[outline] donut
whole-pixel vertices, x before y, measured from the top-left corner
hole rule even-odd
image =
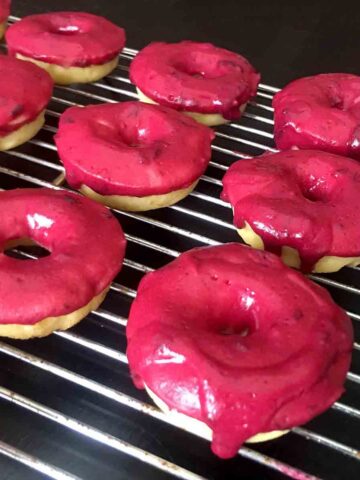
[[[5,32],[7,23],[7,19],[10,13],[10,0],[0,0],[0,39],[3,37]]]
[[[88,13],[78,12],[54,12],[28,16],[10,26],[6,33],[6,38],[9,54],[21,59],[32,62],[49,72],[56,84],[63,85],[93,82],[109,74],[118,65],[118,56],[125,44],[125,34],[124,30],[102,17]]]
[[[139,52],[130,65],[130,79],[136,86],[140,100],[149,103],[157,103],[186,113],[199,122],[209,126],[220,125],[239,118],[249,99],[255,96],[260,77],[250,63],[242,56],[222,48],[217,47],[209,43],[199,43],[187,41],[172,44],[159,42],[152,43]]]
[[[44,118],[45,108],[51,98],[53,87],[53,82],[50,76],[37,66],[4,55],[0,55],[0,150],[7,150],[15,147],[29,140],[40,130],[44,123]]]
[[[301,149],[317,149],[340,155],[349,156],[360,160],[360,76],[349,74],[336,73],[334,74],[322,74],[295,80],[274,96],[273,100],[274,114],[274,136],[277,147],[282,151],[296,146]]]
[[[0,312],[0,336],[24,339],[49,335],[54,330],[64,330],[70,328],[101,304],[112,281],[121,268],[126,242],[120,225],[108,209],[76,193],[46,189],[34,189],[28,188],[0,192],[1,217],[0,222]],[[35,260],[14,258],[6,255],[6,249],[30,243],[38,244],[48,251],[50,255]]]
[[[313,283],[300,273],[286,266],[273,254],[234,243],[190,250],[159,270],[148,274],[141,281],[137,296],[132,305],[126,332],[128,343],[127,354],[134,384],[139,388],[145,388],[175,415],[181,415],[181,424],[192,430],[203,429],[212,431],[212,451],[221,458],[229,458],[235,455],[244,442],[264,432],[270,438],[278,436],[285,431],[310,420],[333,404],[343,392],[343,386],[351,358],[353,336],[351,322],[343,310],[335,304],[326,290]]]
[[[114,208],[131,211],[143,211],[175,204],[191,192],[208,165],[211,153],[211,141],[214,137],[212,130],[199,124],[192,119],[165,107],[144,104],[139,102],[130,101],[116,104],[103,104],[70,108],[60,117],[59,128],[55,140],[60,158],[65,168],[67,181],[69,185],[96,200]]]
[[[223,179],[222,199],[230,203],[234,212],[234,223],[244,242],[256,248],[269,250],[282,256],[285,263],[308,272],[334,272],[345,266],[355,266],[360,264],[360,232],[358,220],[358,206],[360,202],[360,164],[352,159],[320,151],[293,150],[235,162],[226,173]]]

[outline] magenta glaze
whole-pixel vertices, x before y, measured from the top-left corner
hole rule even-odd
[[[102,195],[127,195],[142,196],[162,194],[190,186],[205,171],[211,156],[211,142],[214,137],[213,131],[182,114],[167,108],[138,102],[124,102],[116,104],[103,104],[84,107],[71,107],[61,117],[58,132],[55,139],[59,155],[65,167],[67,181],[73,187],[78,189],[83,183]]]
[[[2,23],[7,20],[8,17],[10,13],[10,9],[11,1],[9,0],[0,0],[0,23]]]
[[[297,150],[278,153],[236,162],[230,167],[223,179],[222,199],[231,203],[234,210],[234,222],[237,228],[243,228],[245,221],[261,236],[267,249],[280,253],[281,246],[289,246],[298,249],[302,260],[302,267],[307,271],[324,255],[346,256],[360,256],[360,228],[358,211],[360,202],[360,164],[354,160],[320,151]]]
[[[294,146],[305,149],[317,149],[360,159],[360,76],[348,74],[322,74],[316,76],[299,79],[291,83],[275,95],[273,102],[275,123],[274,134],[277,147],[283,151]]]
[[[28,16],[10,26],[5,35],[10,55],[20,54],[41,61],[66,67],[75,66],[83,67],[105,63],[111,60],[119,54],[125,45],[125,31],[101,16],[80,12],[54,12]]]
[[[189,41],[185,41],[175,44],[159,43],[152,43],[139,52],[130,66],[130,77],[133,83],[147,96],[158,103],[178,110],[205,113],[220,113],[227,119],[236,119],[240,117],[239,107],[248,101],[256,92],[260,76],[246,59],[240,55],[213,45],[209,43],[197,43]]]
[[[53,82],[49,74],[42,69],[33,64],[2,55],[0,55],[0,136],[4,136],[26,124],[34,120],[47,105],[51,98],[53,86]]]
[[[227,244],[220,246],[195,249],[185,253],[166,266],[144,277],[132,306],[127,327],[128,348],[127,353],[134,382],[141,389],[145,384],[171,408],[204,422],[213,430],[212,449],[219,457],[228,458],[234,456],[244,441],[257,433],[288,429],[308,421],[329,407],[343,393],[343,385],[350,361],[352,346],[352,328],[350,320],[333,301],[327,291],[285,265],[274,255],[236,244]]]
[[[121,268],[126,243],[121,227],[109,210],[93,201],[74,193],[47,189],[17,189],[0,193],[1,216],[0,221],[0,307],[0,324],[17,324],[32,325],[50,316],[59,316],[68,314],[82,307],[107,287]],[[2,252],[7,241],[25,237],[29,238],[51,252],[49,256],[34,260],[20,260],[7,256]]]

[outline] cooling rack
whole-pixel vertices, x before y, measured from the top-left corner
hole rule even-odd
[[[346,268],[336,274],[310,276],[313,280],[328,288],[335,300],[347,311],[353,321],[356,337],[353,354],[353,363],[346,382],[346,393],[330,410],[305,426],[293,429],[288,435],[272,442],[242,447],[236,459],[221,461],[210,453],[208,440],[187,431],[153,406],[145,393],[134,388],[127,369],[125,329],[127,315],[139,281],[144,274],[169,262],[180,253],[193,247],[239,240],[232,223],[231,208],[219,198],[222,176],[232,162],[268,151],[275,151],[272,133],[272,95],[279,89],[260,83],[257,96],[248,106],[241,120],[217,129],[210,166],[194,191],[179,204],[157,211],[138,213],[114,211],[126,233],[128,244],[123,270],[115,280],[104,303],[77,326],[69,331],[55,333],[48,338],[23,342],[10,340],[0,341],[0,471],[5,473],[3,478],[22,479],[49,478],[65,480],[82,479],[205,479],[343,479],[351,480],[360,478],[360,324],[360,273],[358,268]],[[53,140],[60,114],[69,106],[137,99],[135,90],[128,77],[128,67],[137,51],[126,47],[121,55],[119,67],[105,79],[90,85],[56,87],[46,115],[46,124],[37,136],[23,146],[0,155],[0,188],[33,187],[66,188]],[[31,257],[29,253],[19,250],[14,254]],[[18,17],[10,17],[10,23],[17,21]]]

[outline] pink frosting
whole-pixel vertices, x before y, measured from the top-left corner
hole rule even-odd
[[[222,198],[231,203],[234,210],[234,222],[237,228],[242,228],[246,221],[263,240],[267,249],[279,253],[282,246],[291,246],[299,251],[302,261],[302,266],[305,270],[311,269],[318,259],[326,255],[344,256],[360,256],[360,231],[358,213],[358,206],[360,202],[360,164],[354,160],[320,151],[296,150],[258,157],[253,159],[235,162],[224,176]]]
[[[348,74],[322,74],[316,76],[298,79],[288,85],[280,92],[275,95],[273,102],[275,113],[275,129],[274,134],[277,147],[283,151],[294,146],[305,149],[317,149],[360,159],[360,76]]]
[[[166,266],[144,277],[132,306],[127,327],[128,348],[127,353],[133,378],[139,388],[147,386],[171,408],[206,423],[213,430],[212,451],[223,458],[234,456],[244,441],[257,433],[291,428],[308,421],[329,407],[341,395],[346,374],[350,364],[353,333],[350,319],[333,301],[327,291],[311,282],[301,274],[287,267],[274,255],[235,244],[195,249],[185,253]]]
[[[189,41],[184,41],[176,44],[158,43],[152,43],[139,52],[130,66],[130,77],[133,83],[147,96],[158,103],[178,110],[205,113],[218,113],[229,119],[236,119],[240,117],[239,108],[256,94],[258,84],[260,76],[246,59],[240,55],[213,45],[209,43],[197,43]]]
[[[77,12],[55,12],[28,16],[13,24],[6,32],[6,39],[10,55],[20,54],[38,60],[67,67],[74,66],[84,67],[108,62],[118,55],[125,45],[125,31],[106,19],[89,13]]]
[[[60,158],[65,167],[67,181],[72,187],[79,188],[83,183],[102,195],[127,195],[142,196],[162,194],[190,186],[206,170],[211,154],[211,141],[214,135],[212,130],[199,124],[192,119],[180,113],[163,107],[136,102],[124,102],[116,104],[103,104],[84,107],[72,107],[61,116],[58,133],[55,138]]]
[[[2,23],[7,20],[8,17],[10,13],[10,9],[11,1],[9,0],[0,0],[0,23]]]
[[[0,55],[0,136],[4,136],[36,118],[42,110],[44,110],[51,98],[53,86],[53,81],[47,72],[33,64],[2,55]]]
[[[50,316],[66,315],[82,307],[107,287],[121,268],[126,242],[120,225],[108,209],[93,201],[74,193],[44,189],[17,189],[8,191],[0,192],[1,217],[0,228],[0,324],[34,324]],[[29,238],[51,252],[49,256],[34,260],[21,260],[10,257],[2,252],[7,241],[25,237]]]

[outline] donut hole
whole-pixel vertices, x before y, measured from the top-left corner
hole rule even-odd
[[[143,147],[146,142],[145,143],[145,138],[141,136],[141,131],[138,131],[134,129],[132,129],[126,128],[117,133],[120,140],[121,141],[127,146],[131,148],[139,148]]]
[[[199,79],[208,79],[208,80],[220,78],[232,72],[243,72],[243,69],[241,65],[234,61],[224,59],[220,60],[214,57],[206,55],[197,55],[191,58],[182,59],[173,64],[174,72],[179,72],[191,77]]]
[[[72,24],[67,24],[69,25],[65,25],[53,26],[51,29],[51,33],[58,35],[69,36],[76,35],[80,33],[81,33],[81,29],[77,26]]]
[[[172,118],[168,111],[164,111],[162,107],[138,102],[124,102],[119,104],[85,107],[94,110],[94,118],[89,120],[88,124],[92,135],[106,144],[110,144],[121,148],[126,147],[133,149],[143,149],[149,151],[149,159],[154,153],[154,157],[158,157],[161,152],[173,143],[174,130],[178,125],[182,128],[184,123],[187,127],[186,119],[183,123],[180,119]]]
[[[339,110],[346,110],[349,105],[341,91],[341,90],[338,85],[334,84],[336,85],[329,85],[325,92],[327,99],[328,105],[331,108]]]
[[[131,148],[146,149],[153,147],[155,152],[156,150],[159,154],[162,149],[166,146],[166,142],[159,139],[155,138],[147,127],[139,128],[135,128],[127,127],[122,129],[116,133],[117,140]],[[161,132],[160,127],[157,132],[157,135],[161,137]]]
[[[20,237],[6,242],[5,247],[3,252],[6,256],[18,259],[19,260],[35,260],[49,256],[51,252],[33,240],[27,237]]]
[[[188,63],[182,62],[184,63],[178,63],[174,65],[175,70],[182,73],[195,78],[203,78],[207,77],[207,76],[206,72],[201,69],[200,66],[196,65],[197,64]]]
[[[218,332],[220,335],[225,336],[236,335],[244,337],[248,336],[250,333],[250,329],[248,326],[240,325],[239,326],[235,325],[228,325],[221,327]]]
[[[334,97],[330,99],[330,107],[334,109],[340,110],[344,110],[344,104],[343,99],[342,99],[338,97]]]
[[[94,127],[94,134],[99,138],[107,143],[112,143],[116,145],[125,145],[132,148],[140,148],[148,145],[149,143],[147,140],[149,133],[148,128],[138,128],[130,125],[130,123],[118,126],[102,119],[95,122]]]
[[[305,190],[305,188],[302,192],[303,197],[312,202],[318,202],[323,201],[325,200],[323,194],[317,190],[313,189],[309,189]]]
[[[307,178],[301,179],[299,185],[301,192],[302,196],[309,201],[314,203],[316,202],[320,202],[324,203],[328,201],[331,194],[331,187],[329,190],[329,185],[325,178]]]

